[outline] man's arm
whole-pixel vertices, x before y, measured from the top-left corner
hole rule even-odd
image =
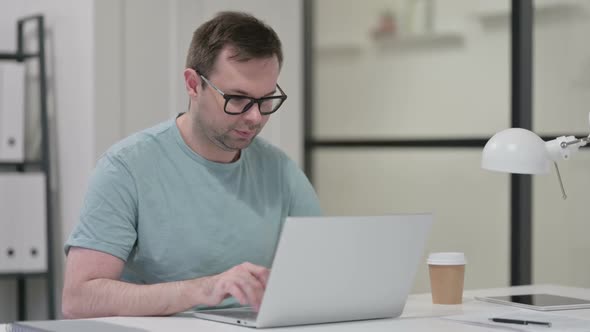
[[[269,273],[266,268],[247,263],[239,265],[223,273],[213,276],[183,281],[170,282],[150,285],[138,285],[119,281],[124,265],[122,260],[114,256],[94,250],[72,247],[69,252],[67,259],[62,304],[64,318],[81,318],[111,316],[155,316],[172,314],[186,310],[198,305],[217,305],[226,297],[233,296],[242,304],[250,304],[257,310],[260,305]]]

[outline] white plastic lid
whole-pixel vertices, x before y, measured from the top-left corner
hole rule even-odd
[[[458,252],[440,252],[438,253],[431,253],[428,258],[427,263],[431,265],[463,265],[467,264],[464,253]]]

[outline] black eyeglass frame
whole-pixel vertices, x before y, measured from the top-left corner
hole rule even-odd
[[[251,109],[254,104],[257,103],[259,107],[258,108],[261,115],[269,115],[274,113],[280,108],[287,98],[287,96],[279,85],[277,83],[277,87],[281,95],[279,96],[269,96],[258,98],[254,98],[249,96],[232,94],[226,94],[212,83],[203,75],[199,74],[200,77],[208,84],[212,87],[225,99],[225,103],[223,109],[226,114],[233,115],[239,115],[244,113]],[[227,106],[232,98],[248,99],[250,100],[244,107],[241,112],[236,113],[227,111]],[[269,100],[273,100],[275,99],[280,100],[279,104],[270,112],[262,112],[262,102]]]

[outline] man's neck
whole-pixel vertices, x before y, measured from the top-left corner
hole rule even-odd
[[[225,151],[218,147],[207,139],[194,124],[188,113],[185,113],[176,118],[176,124],[184,141],[189,147],[193,151],[209,161],[221,163],[230,163],[239,159],[240,155],[240,151],[236,152],[230,151]]]

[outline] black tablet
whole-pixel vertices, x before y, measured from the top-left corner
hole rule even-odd
[[[501,296],[479,297],[474,297],[478,300],[500,304],[510,305],[529,309],[545,311],[576,309],[585,309],[590,308],[590,300],[578,298],[568,297],[550,294],[541,293],[539,294],[533,294],[511,295]]]

